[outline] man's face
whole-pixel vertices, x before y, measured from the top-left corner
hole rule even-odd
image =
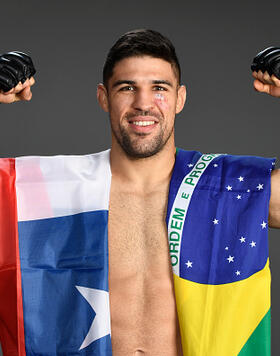
[[[179,87],[177,78],[170,63],[164,60],[147,56],[131,57],[122,60],[115,65],[113,75],[110,79],[108,85],[108,91],[103,87],[103,94],[106,95],[107,107],[105,110],[109,112],[112,132],[112,136],[113,144],[117,142],[130,157],[139,158],[143,158],[151,156],[159,152],[174,134],[174,124],[175,114],[182,110],[184,98],[185,88]]]

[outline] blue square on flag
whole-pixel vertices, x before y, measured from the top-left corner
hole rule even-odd
[[[60,217],[18,222],[22,286],[26,355],[111,355],[110,320],[108,284],[108,240],[107,235],[108,211],[102,210]]]

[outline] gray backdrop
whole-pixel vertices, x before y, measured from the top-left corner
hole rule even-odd
[[[0,105],[0,156],[71,154],[83,154],[103,150],[110,146],[109,120],[96,103],[96,84],[101,81],[102,67],[106,53],[118,36],[131,29],[147,27],[160,31],[171,39],[176,47],[183,71],[183,81],[189,90],[185,110],[176,118],[176,145],[185,149],[236,154],[246,154],[270,157],[279,156],[280,149],[279,136],[280,100],[253,91],[250,63],[256,53],[269,45],[280,45],[279,16],[280,0],[254,1],[173,1],[168,3],[163,1],[101,1],[97,4],[93,1],[57,1],[19,0],[9,1],[1,0],[0,51],[21,50],[31,54],[38,72],[31,102]],[[276,355],[280,345],[278,334],[280,322],[280,262],[279,257],[280,231],[270,229],[270,252],[272,276],[272,354]]]

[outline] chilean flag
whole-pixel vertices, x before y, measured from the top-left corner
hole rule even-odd
[[[112,355],[108,282],[108,213],[111,178],[109,150],[100,153],[82,156],[56,156],[48,157],[32,156],[0,159],[0,294],[1,298],[0,309],[0,338],[4,355],[14,356],[37,355]]]

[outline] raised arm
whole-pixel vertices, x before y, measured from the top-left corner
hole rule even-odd
[[[257,55],[254,59],[252,66],[253,73],[252,74],[255,79],[254,82],[254,86],[255,90],[259,92],[268,94],[272,96],[280,98],[280,49],[276,47],[271,47],[264,50]],[[275,169],[271,174],[271,196],[269,204],[269,226],[275,228],[280,228],[280,169]]]

